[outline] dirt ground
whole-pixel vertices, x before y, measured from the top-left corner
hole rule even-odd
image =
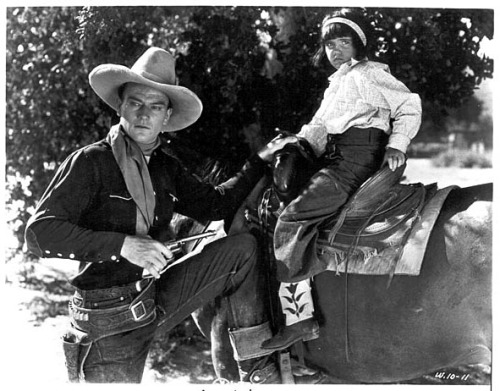
[[[2,357],[9,359],[2,366],[1,383],[16,386],[27,384],[62,386],[66,384],[66,373],[60,336],[67,325],[67,303],[72,292],[70,287],[64,279],[70,270],[61,270],[58,259],[41,261],[26,268],[24,264],[10,265],[8,272],[10,274],[9,281],[4,287],[4,296],[13,299],[8,301],[3,315],[10,320],[7,333],[3,333]],[[212,366],[209,343],[199,332],[190,318],[169,333],[157,335],[148,358],[143,380],[143,384],[158,384],[165,383],[178,386],[212,384],[216,378]],[[421,385],[457,384],[462,385],[486,385],[490,383],[491,372],[489,368],[460,368],[440,371],[409,381],[404,384]],[[440,379],[440,372],[446,376],[453,375],[452,379]],[[338,380],[332,379],[331,383],[340,386]]]
[[[430,159],[409,159],[407,165],[404,175],[407,183],[423,183],[424,185],[437,183],[439,188],[444,188],[453,185],[464,187],[477,185],[485,183],[494,182],[495,172],[493,168],[475,169],[472,168],[466,169],[455,167],[434,167]]]
[[[1,317],[5,320],[2,325],[2,346],[1,383],[17,387],[30,384],[37,386],[48,385],[55,386],[66,386],[66,374],[60,336],[66,326],[67,302],[72,292],[65,279],[77,265],[64,263],[59,260],[41,260],[36,263],[23,264],[18,256],[5,264],[6,283],[2,285],[3,308]],[[209,344],[199,332],[191,320],[187,320],[169,333],[157,336],[150,353],[142,384],[156,384],[167,383],[176,389],[195,384],[211,384],[215,379],[211,361]],[[441,188],[454,184],[466,186],[493,181],[493,169],[435,169],[427,159],[409,163],[406,173],[406,182],[438,183]],[[460,368],[456,374],[467,375],[467,381],[442,380],[437,373],[408,382],[414,384],[429,385],[448,384],[471,385],[489,385],[491,380],[491,368]],[[227,389],[219,385],[218,389]]]

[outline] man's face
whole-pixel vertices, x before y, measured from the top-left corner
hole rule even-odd
[[[154,88],[140,84],[134,83],[128,83],[125,87],[123,94],[123,99],[119,107],[120,123],[128,135],[137,142],[145,144],[154,142],[172,114],[169,108],[169,99],[166,94]]]

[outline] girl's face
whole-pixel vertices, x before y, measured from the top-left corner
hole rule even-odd
[[[326,55],[329,61],[336,70],[343,64],[349,61],[356,56],[356,50],[353,45],[353,41],[351,37],[346,36],[328,40],[327,39],[324,43]]]

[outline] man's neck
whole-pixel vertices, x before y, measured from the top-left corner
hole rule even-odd
[[[160,145],[160,139],[156,137],[156,140],[150,143],[144,143],[136,142],[139,147],[144,155],[145,157],[149,158],[152,154],[155,149]]]

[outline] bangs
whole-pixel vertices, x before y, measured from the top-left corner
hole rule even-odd
[[[333,23],[328,26],[322,32],[322,41],[326,41],[342,37],[350,37],[354,39],[358,37],[356,33],[348,26],[342,23]]]

